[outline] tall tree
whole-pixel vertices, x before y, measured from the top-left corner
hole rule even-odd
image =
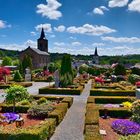
[[[60,72],[60,83],[62,87],[67,87],[69,85],[73,84],[73,80],[74,76],[73,75],[73,71],[71,62],[71,58],[70,55],[64,55],[62,60]]]
[[[29,55],[25,55],[23,59],[22,64],[23,71],[25,71],[26,68],[28,68],[32,69],[32,60],[30,56]]]

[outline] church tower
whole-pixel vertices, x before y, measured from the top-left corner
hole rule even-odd
[[[45,36],[44,29],[42,28],[40,37],[37,41],[37,44],[38,48],[40,51],[44,51],[48,53],[48,41]]]
[[[95,49],[95,52],[93,56],[93,64],[99,64],[99,56],[97,50],[97,46]]]

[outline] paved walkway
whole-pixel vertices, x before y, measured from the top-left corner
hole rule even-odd
[[[89,81],[85,88],[80,96],[78,96],[74,97],[74,102],[70,109],[68,111],[64,119],[63,120],[56,129],[55,133],[53,135],[50,140],[84,140],[83,132],[84,128],[85,111],[86,107],[87,97],[89,96],[91,85],[91,81]]]
[[[47,82],[33,82],[32,81],[33,85],[29,87],[27,87],[27,92],[28,90],[29,94],[34,95],[38,95],[38,92],[39,88],[40,88],[51,85],[55,82],[49,82],[51,83]],[[0,103],[2,103],[5,99],[5,94],[3,89],[0,89]]]

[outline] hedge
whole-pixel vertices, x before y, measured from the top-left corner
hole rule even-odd
[[[87,104],[86,110],[87,112],[86,111],[85,122],[84,132],[85,136],[85,140],[102,140],[102,138],[100,134],[99,133],[99,110],[98,106],[97,106],[93,104]]]
[[[87,103],[91,103],[102,104],[106,104],[110,103],[115,104],[121,104],[123,102],[130,101],[128,102],[132,102],[137,99],[134,97],[129,97],[115,96],[116,97],[112,96],[91,96],[89,97],[88,98]]]
[[[5,85],[0,85],[0,89],[4,89],[8,88],[13,84],[20,85],[25,87],[29,87],[33,85],[32,84],[31,82],[13,82],[9,83]]]
[[[62,103],[68,103],[68,107],[70,108],[73,103],[73,98],[71,97],[64,97],[62,101]]]
[[[103,116],[104,114],[105,109],[106,109],[108,113],[107,112],[108,116],[109,116],[113,118],[117,118],[115,117],[120,118],[127,118],[131,116],[132,115],[131,111],[127,108],[122,107],[120,108],[105,108],[103,107],[99,109],[100,116]]]
[[[66,103],[62,103],[58,104],[58,105],[55,110],[48,114],[48,117],[51,118],[55,118],[56,120],[56,124],[58,125],[63,119],[66,113],[68,108],[68,104]]]
[[[5,130],[5,131],[2,129],[0,129],[0,139],[3,140],[45,140],[43,139],[49,140],[50,136],[53,134],[55,129],[56,123],[55,119],[48,119],[44,121],[38,125],[26,128],[18,129],[17,127],[16,131],[14,128],[12,131],[12,129],[8,131]]]
[[[107,90],[95,89],[91,89],[90,92],[90,96],[135,96],[135,91],[133,90]]]
[[[42,88],[39,89],[39,94],[49,94],[64,95],[80,95],[83,89],[83,87],[81,86],[76,89],[62,88],[50,88],[46,87]]]
[[[47,99],[48,100],[52,100],[50,101],[57,100],[59,98],[59,100],[63,103],[67,103],[69,108],[70,108],[73,103],[73,97],[67,97],[57,96],[59,97],[54,96],[44,96],[36,95],[32,95],[33,98],[38,100],[38,99],[43,97]]]
[[[26,105],[19,105],[21,106],[17,105],[19,106],[15,106],[15,112],[20,113],[27,113],[27,110],[32,106]],[[6,112],[13,112],[13,105],[11,104],[7,105],[9,104],[0,104],[1,110],[1,112],[5,113]]]

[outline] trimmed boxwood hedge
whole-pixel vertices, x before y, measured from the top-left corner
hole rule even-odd
[[[86,110],[85,123],[84,132],[85,140],[102,140],[102,138],[100,134],[99,133],[99,107],[94,104],[87,104]]]
[[[0,140],[45,140],[43,139],[49,140],[50,137],[54,132],[56,124],[56,120],[54,119],[48,119],[44,121],[42,122],[44,123],[41,123],[38,125],[26,128],[18,129],[18,128],[15,130],[16,129],[12,130],[11,128],[11,132],[9,129],[9,131],[5,131],[2,129],[0,129]]]
[[[90,92],[90,96],[135,96],[135,91],[133,90],[107,90],[95,89],[91,89]]]
[[[109,104],[107,103],[116,104],[121,104],[123,102],[130,101],[128,102],[132,102],[137,99],[135,98],[137,97],[129,97],[115,96],[116,97],[112,96],[92,96],[88,97],[87,103],[91,103],[102,104]]]
[[[32,106],[27,105],[23,105],[25,106],[22,105],[20,106],[15,106],[15,112],[20,113],[27,113],[27,110]],[[7,112],[13,112],[13,105],[12,104],[6,105],[8,104],[0,104],[1,110],[1,112],[4,112],[2,113]]]
[[[99,110],[100,116],[103,116],[104,114],[104,109],[107,109],[108,114],[107,112],[108,116],[109,116],[113,118],[117,118],[115,117],[120,118],[127,118],[131,116],[132,115],[131,111],[127,108],[122,107],[120,108],[100,108]]]
[[[68,104],[66,103],[62,103],[58,104],[58,105],[55,110],[48,114],[48,117],[51,118],[55,118],[56,120],[56,124],[58,125],[63,119],[66,113],[68,108]]]
[[[39,89],[39,94],[49,94],[64,95],[80,95],[83,89],[83,87],[81,86],[76,89],[62,88],[50,88],[46,87],[42,88]]]
[[[28,87],[32,86],[32,83],[30,82],[12,82],[5,85],[0,85],[0,89],[4,89],[8,88],[13,84],[22,85],[20,86]]]

